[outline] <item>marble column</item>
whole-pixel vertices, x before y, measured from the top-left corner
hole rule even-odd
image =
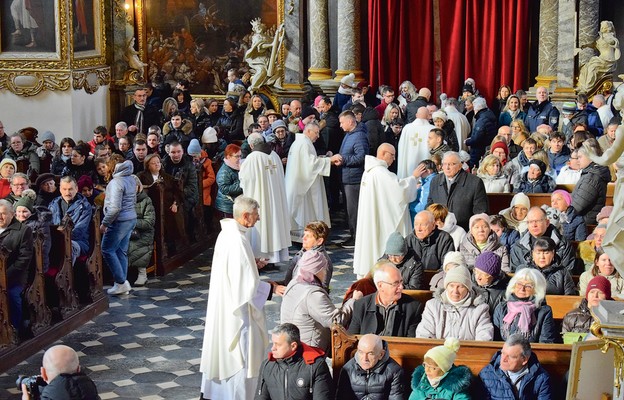
[[[580,48],[578,63],[579,66],[586,64],[591,57],[595,55],[594,49],[590,48],[598,37],[599,27],[600,23],[599,18],[599,0],[581,0],[579,4],[578,32],[578,48]]]
[[[355,74],[356,80],[363,80],[363,71],[361,71],[361,53],[360,30],[360,0],[337,0],[337,9],[338,53],[338,60],[335,80],[340,81],[341,78],[351,73]]]
[[[574,93],[574,50],[576,47],[576,0],[559,0],[558,26],[557,57],[557,87],[555,92],[562,93]]]
[[[284,41],[285,55],[284,81],[282,86],[287,89],[300,88],[301,84],[304,80],[303,52],[304,47],[303,35],[300,27],[305,26],[301,11],[301,1],[293,2],[286,4],[284,12],[284,17],[285,37]]]
[[[330,68],[329,42],[328,5],[328,0],[310,0],[309,5],[309,33],[308,46],[310,50],[310,58],[309,81],[322,80],[327,80],[332,78],[332,72]]]
[[[538,75],[536,78],[536,87],[543,86],[550,88],[552,83],[556,80],[557,71],[556,64],[557,66],[558,20],[558,16],[559,0],[543,0],[540,5],[539,28],[538,66]]]

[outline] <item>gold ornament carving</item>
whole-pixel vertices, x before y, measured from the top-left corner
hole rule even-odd
[[[79,90],[84,89],[89,94],[93,94],[98,90],[100,86],[104,86],[110,84],[111,78],[111,71],[109,67],[94,69],[87,70],[73,71],[73,90]]]
[[[70,85],[70,72],[53,72],[25,71],[23,72],[0,72],[0,90],[4,89],[8,90],[17,95],[27,97],[36,95],[45,90],[57,91],[64,91],[69,89]],[[15,80],[24,77],[31,77],[34,82],[32,85],[19,85]]]

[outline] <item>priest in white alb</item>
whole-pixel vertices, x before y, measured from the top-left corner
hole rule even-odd
[[[259,204],[253,199],[239,195],[234,201],[233,210],[234,219],[221,219],[222,230],[215,244],[211,272],[205,329],[200,366],[202,374],[201,392],[204,399],[253,400],[261,363],[265,357],[268,344],[268,337],[263,306],[272,294],[271,284],[259,280],[258,265],[246,236],[248,229],[252,228],[259,218]]]
[[[447,114],[447,118],[452,121],[453,121],[458,142],[460,146],[460,150],[468,151],[468,146],[465,145],[465,140],[469,137],[472,128],[470,123],[465,115],[458,111],[458,101],[454,98],[450,98],[447,103],[443,110]]]
[[[399,157],[397,161],[397,176],[401,179],[409,177],[420,162],[430,157],[429,149],[427,143],[428,134],[435,126],[430,124],[428,120],[429,116],[429,112],[426,107],[420,107],[417,111],[415,120],[411,123],[404,126],[401,136],[399,140],[398,148]]]
[[[273,150],[260,133],[253,133],[248,136],[247,140],[252,150],[241,165],[239,173],[239,179],[243,194],[256,200],[260,205],[260,219],[251,230],[251,245],[256,258],[263,258],[269,263],[275,263],[289,260],[289,254],[288,249],[291,245],[290,234],[290,217],[286,198],[284,173],[280,157]]]
[[[303,133],[297,134],[289,152],[285,176],[287,201],[291,219],[291,237],[293,241],[301,242],[303,235],[304,228],[310,221],[321,220],[331,227],[323,176],[329,176],[331,164],[340,165],[341,155],[333,155],[329,157],[321,157],[317,156],[313,143],[319,138],[320,128],[316,122],[311,122],[305,126]]]
[[[373,266],[384,253],[386,242],[390,234],[398,231],[405,238],[411,230],[411,224],[408,207],[409,203],[416,198],[417,182],[413,171],[409,177],[400,179],[387,168],[394,162],[396,152],[393,145],[385,143],[378,147],[376,158],[370,155],[365,157],[364,173],[362,177],[358,208],[358,216],[353,267],[359,279],[367,274]]]

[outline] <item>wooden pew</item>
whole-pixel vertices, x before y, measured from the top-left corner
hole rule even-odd
[[[69,214],[66,214],[61,223],[56,229],[51,229],[52,243],[52,247],[56,252],[60,253],[60,264],[57,264],[60,268],[54,279],[54,281],[58,290],[59,310],[63,319],[67,318],[78,310],[79,303],[77,294],[74,288],[74,274],[72,262],[72,253],[71,234],[74,224]]]
[[[7,262],[9,254],[4,247],[0,247],[0,350],[14,347],[17,343],[17,332],[11,323],[8,293],[8,285],[6,273],[7,269]]]
[[[35,337],[37,335],[50,326],[52,319],[52,313],[46,302],[45,279],[43,268],[44,263],[43,256],[43,237],[41,233],[37,232],[33,232],[34,236],[34,248],[35,252],[33,256],[35,268],[33,281],[28,287],[25,292],[25,301],[28,311],[28,317],[30,321],[30,330]]]
[[[391,357],[403,367],[406,375],[410,376],[416,367],[422,364],[425,353],[431,348],[443,344],[445,340],[390,337],[382,337],[387,342]],[[563,379],[569,368],[572,346],[560,344],[544,344],[534,343],[530,345],[537,356],[541,365],[550,373],[553,385],[558,385]],[[455,365],[466,365],[475,376],[489,363],[493,355],[502,348],[504,342],[461,341],[461,346],[457,354]],[[357,349],[359,335],[349,335],[342,326],[335,324],[332,327],[332,345],[333,351],[332,364],[334,381],[337,381],[340,371],[346,362],[354,356]]]
[[[515,194],[513,193],[488,193],[489,213],[491,215],[496,214],[505,209],[510,207],[511,200]],[[546,205],[550,206],[551,202],[550,199],[552,194],[527,194],[530,200],[531,206],[539,206]],[[607,194],[605,206],[613,206],[613,194]]]
[[[100,207],[95,207],[90,225],[90,250],[85,264],[88,283],[88,302],[95,302],[99,299],[106,296],[103,290],[103,266],[104,266],[101,249],[101,242],[102,236],[100,231],[101,211]]]

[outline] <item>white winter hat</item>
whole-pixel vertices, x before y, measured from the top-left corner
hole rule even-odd
[[[444,258],[442,267],[444,268],[447,264],[454,264],[457,266],[463,266],[465,265],[465,261],[464,257],[462,253],[457,251],[451,251],[446,254]]]
[[[452,366],[457,356],[457,352],[460,347],[460,343],[458,339],[452,337],[448,337],[445,341],[443,346],[434,347],[425,353],[424,358],[428,358],[434,361],[438,366],[444,373],[448,372]]]
[[[355,77],[354,73],[350,73],[342,78],[340,83],[350,87],[351,88],[356,88],[357,86],[355,82]]]
[[[444,285],[445,289],[450,283],[457,283],[461,284],[470,290],[472,287],[472,281],[470,272],[465,266],[461,265],[457,267],[450,270],[446,272],[444,279]]]
[[[218,138],[216,130],[212,127],[207,127],[204,131],[201,137],[201,142],[205,144],[218,142]]]
[[[527,208],[527,211],[531,206],[529,197],[525,194],[521,192],[515,195],[512,199],[510,206],[513,207],[517,205],[523,206]]]

